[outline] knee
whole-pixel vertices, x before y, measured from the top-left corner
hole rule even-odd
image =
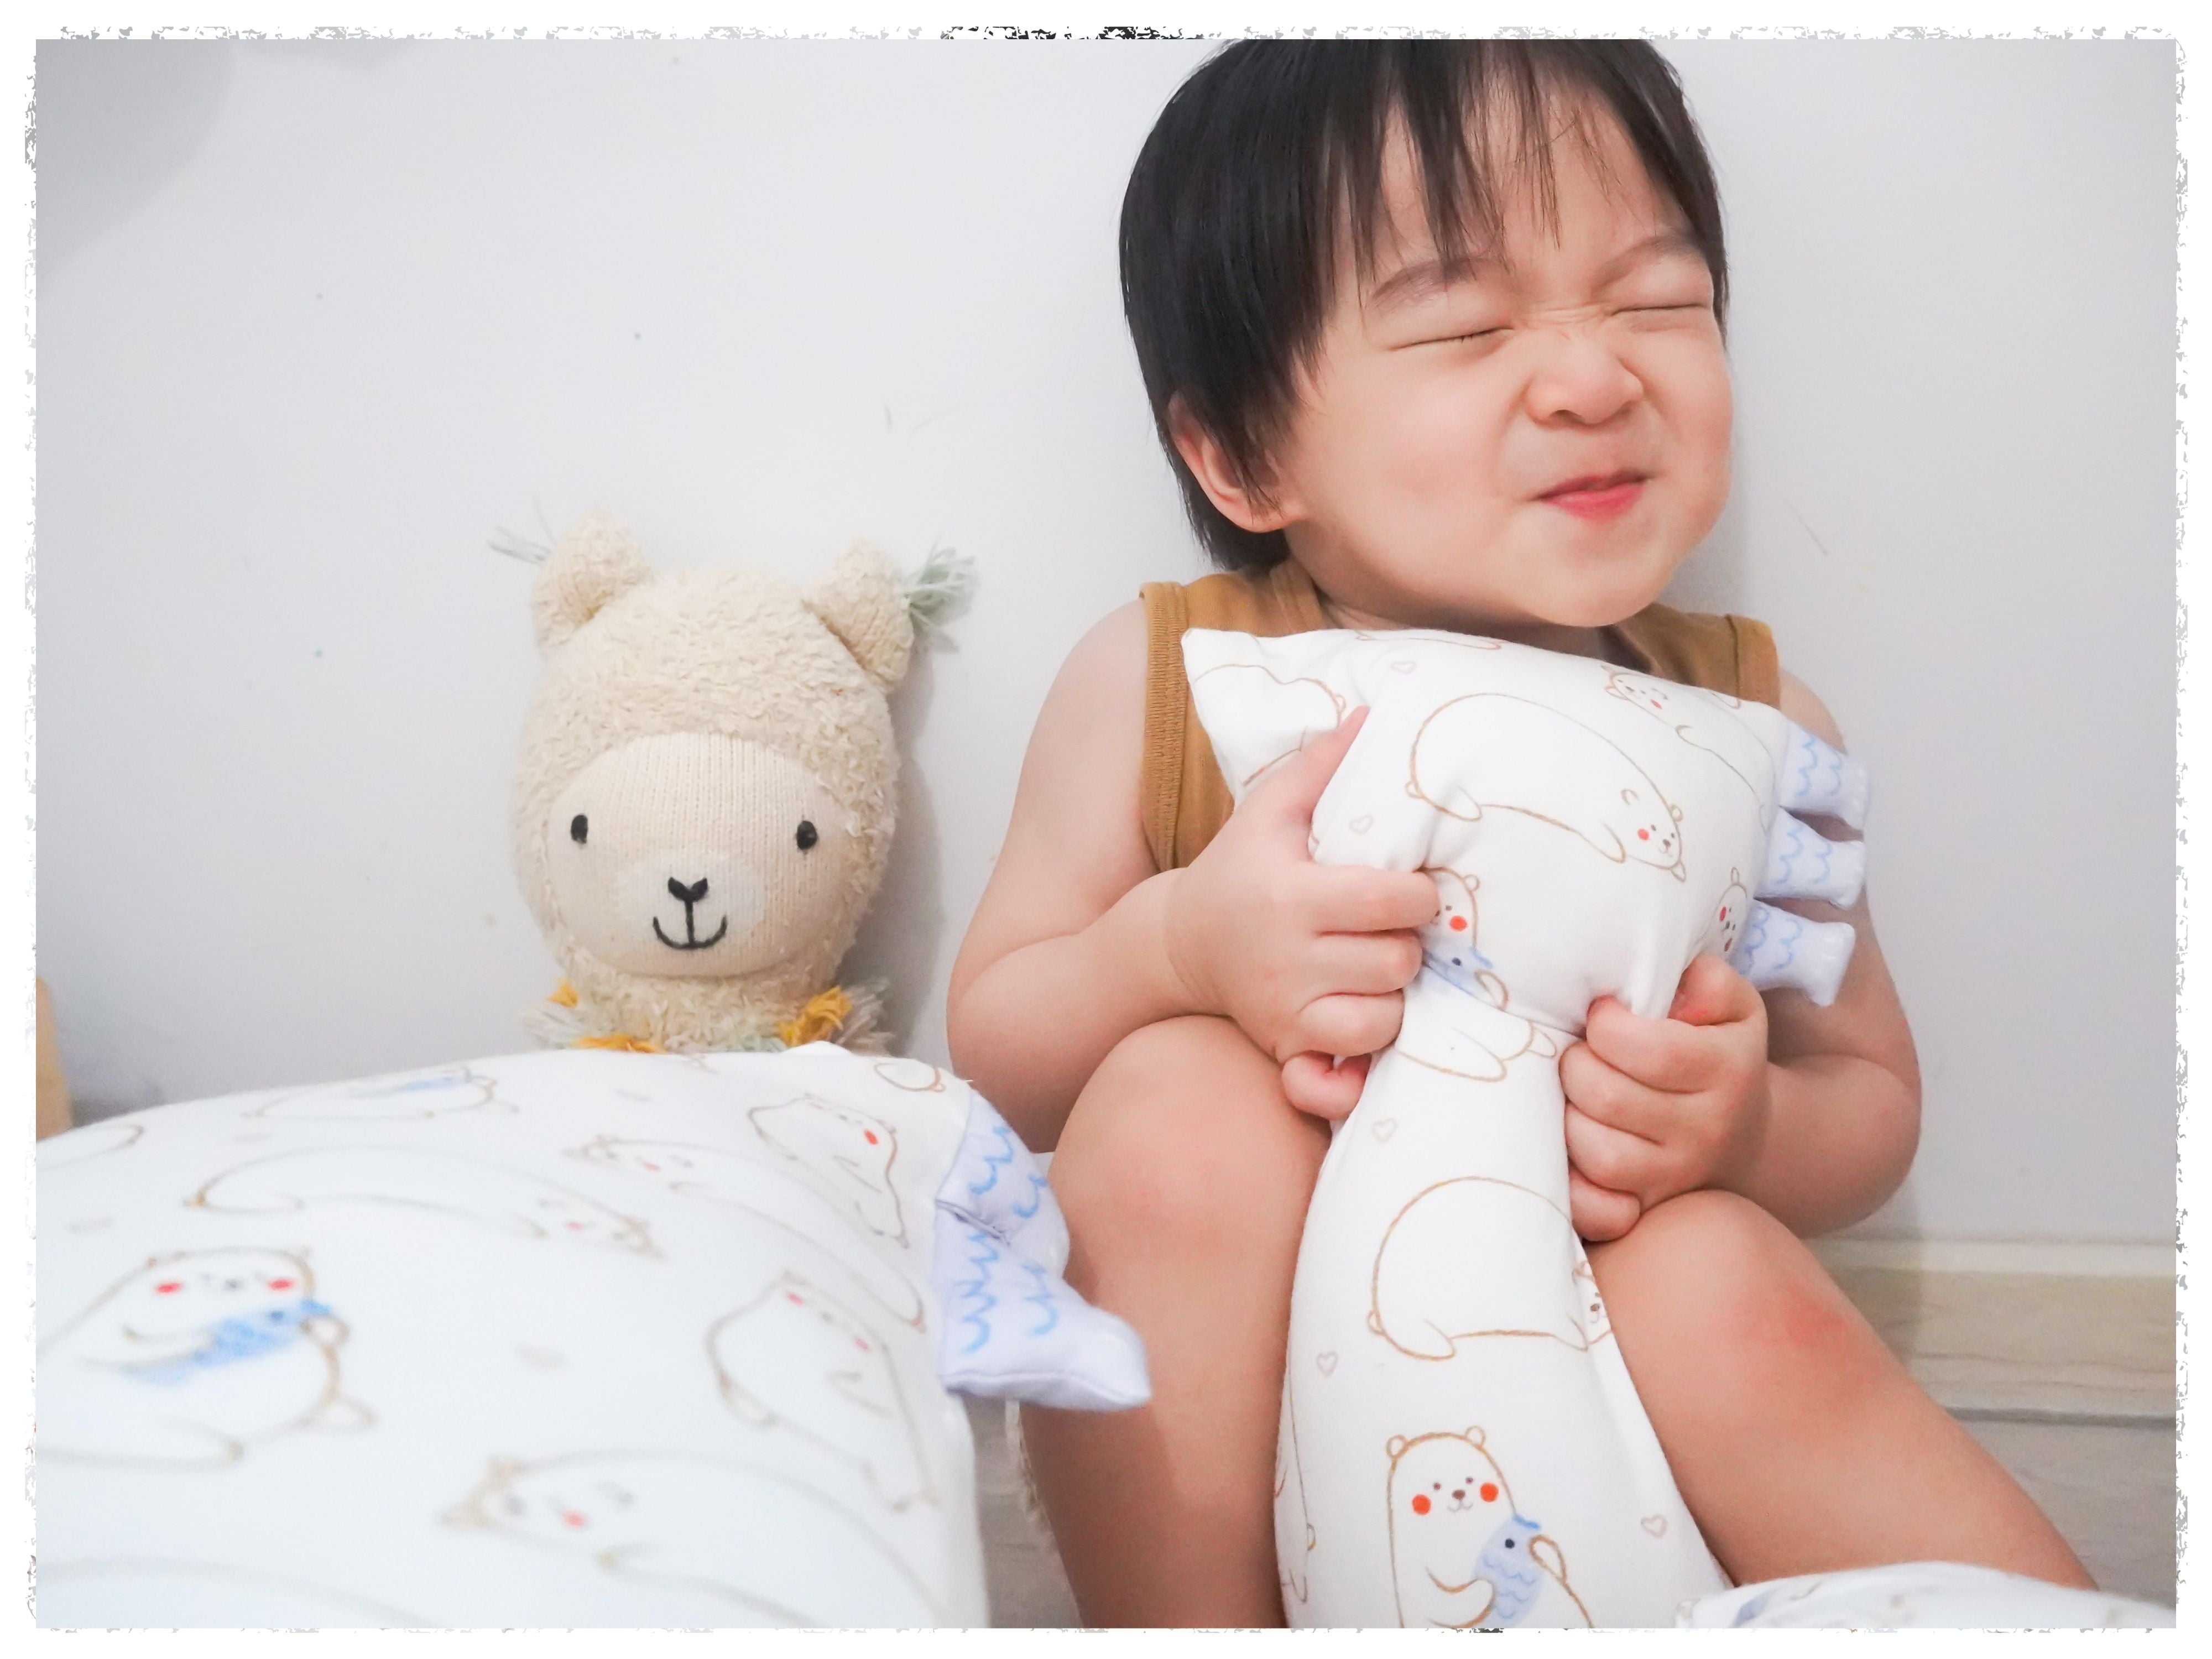
[[[1694,1355],[1702,1385],[1717,1395],[1740,1391],[1773,1406],[1784,1397],[1813,1405],[1812,1395],[1830,1402],[1872,1380],[1872,1370],[1891,1363],[1879,1340],[1801,1241],[1758,1205],[1731,1193],[1705,1191],[1685,1194],[1654,1207],[1625,1237],[1593,1253],[1593,1262],[1631,1366],[1638,1350]]]
[[[1085,1085],[1064,1129],[1051,1166],[1051,1183],[1073,1231],[1085,1241],[1151,1249],[1194,1248],[1235,1237],[1273,1214],[1286,1213],[1297,1227],[1328,1142],[1326,1127],[1295,1112],[1281,1092],[1279,1070],[1226,1019],[1188,1016],[1143,1027],[1116,1045]]]

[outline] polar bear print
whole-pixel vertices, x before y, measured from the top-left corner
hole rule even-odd
[[[535,1238],[557,1238],[647,1255],[659,1255],[643,1223],[617,1212],[582,1194],[500,1165],[453,1154],[379,1146],[337,1146],[282,1153],[240,1165],[212,1179],[185,1203],[189,1206],[234,1213],[282,1213],[323,1202],[360,1202],[427,1210]]]
[[[1494,652],[1502,649],[1501,641],[1485,636],[1457,635],[1440,630],[1416,629],[1394,629],[1385,635],[1358,629],[1348,630],[1352,637],[1364,642],[1402,645],[1416,641],[1470,650]],[[1399,665],[1395,662],[1391,665],[1395,670]]]
[[[143,1123],[111,1121],[86,1125],[41,1140],[37,1144],[37,1167],[41,1175],[75,1166],[94,1158],[125,1151],[136,1145],[144,1135]]]
[[[450,1527],[487,1529],[515,1541],[575,1552],[611,1573],[690,1587],[720,1596],[755,1622],[773,1626],[914,1626],[942,1623],[943,1613],[908,1565],[846,1505],[795,1480],[750,1465],[675,1451],[586,1452],[535,1462],[494,1458],[476,1490],[441,1517]]]
[[[947,1087],[945,1074],[927,1062],[903,1056],[875,1060],[871,1067],[878,1078],[894,1087],[908,1092],[944,1093]]]
[[[38,1449],[42,1455],[207,1467],[234,1463],[256,1443],[292,1431],[311,1427],[355,1428],[371,1421],[371,1413],[341,1394],[338,1358],[347,1328],[315,1295],[315,1281],[303,1253],[253,1246],[179,1252],[155,1258],[125,1275],[40,1346],[39,1357]]]
[[[37,1564],[36,1614],[41,1629],[239,1629],[317,1630],[372,1627],[423,1629],[434,1622],[418,1613],[307,1580],[223,1564],[143,1558],[54,1559],[42,1552]]]
[[[1287,1371],[1279,1406],[1285,1432],[1279,1434],[1273,1486],[1276,1547],[1279,1587],[1286,1607],[1308,1601],[1310,1579],[1305,1559],[1315,1549],[1318,1536],[1310,1517],[1297,1440],[1294,1401]]]
[[[1421,976],[1440,982],[1437,994],[1407,998],[1395,1052],[1407,1061],[1471,1081],[1493,1083],[1506,1079],[1514,1062],[1528,1056],[1547,1060],[1559,1055],[1558,1044],[1543,1027],[1507,1010],[1509,989],[1496,973],[1486,968],[1475,969],[1462,978],[1443,972],[1425,955]]]
[[[1438,915],[1419,931],[1425,965],[1456,988],[1480,996],[1502,1007],[1506,999],[1492,963],[1477,945],[1479,877],[1438,866],[1426,871],[1436,884],[1438,900]]]
[[[1735,951],[1749,917],[1753,899],[1739,868],[1731,867],[1729,883],[1716,904],[1699,953],[1714,953],[1727,958]]]
[[[1593,1347],[1611,1332],[1609,1318],[1596,1283],[1594,1268],[1579,1249],[1572,1276],[1577,1321],[1580,1325],[1586,1347]]]
[[[871,1231],[903,1245],[908,1243],[901,1203],[889,1176],[896,1152],[896,1133],[889,1123],[865,1111],[811,1095],[803,1095],[789,1102],[752,1109],[748,1115],[757,1133],[773,1150],[799,1165],[826,1194],[849,1206]]]
[[[787,1272],[750,1303],[718,1320],[708,1333],[707,1345],[724,1401],[734,1413],[762,1426],[787,1425],[857,1465],[878,1498],[892,1510],[903,1510],[917,1498],[936,1501],[925,1472],[911,1413],[889,1352],[880,1338],[854,1310],[798,1273]]]
[[[1504,1628],[1516,1626],[1589,1627],[1589,1616],[1568,1581],[1564,1555],[1535,1521],[1520,1512],[1478,1426],[1465,1431],[1394,1437],[1387,1443],[1389,1535],[1400,1625],[1407,1628]]]
[[[1435,1182],[1415,1195],[1390,1222],[1377,1250],[1371,1277],[1370,1330],[1413,1358],[1449,1360],[1462,1341],[1478,1337],[1547,1337],[1585,1351],[1609,1328],[1590,1282],[1577,1276],[1586,1264],[1570,1218],[1548,1196],[1516,1183],[1487,1176],[1465,1176]],[[1486,1272],[1486,1264],[1504,1261],[1522,1264],[1510,1273]]]
[[[1680,810],[1626,751],[1595,729],[1542,703],[1504,692],[1478,692],[1449,701],[1424,720],[1413,746],[1408,793],[1454,819],[1479,823],[1488,811],[1512,811],[1567,830],[1612,862],[1644,864],[1685,880]]]
[[[451,1065],[422,1071],[277,1095],[240,1113],[241,1117],[260,1119],[391,1121],[430,1119],[460,1111],[482,1109],[510,1112],[517,1109],[495,1097],[493,1080],[462,1065]]]
[[[1264,710],[1272,726],[1267,741],[1258,747],[1269,757],[1237,782],[1240,789],[1303,748],[1313,738],[1334,728],[1345,718],[1346,699],[1322,680],[1309,678],[1285,679],[1262,665],[1228,663],[1202,671],[1196,679],[1234,684],[1240,678],[1262,678],[1284,695],[1264,690],[1240,699],[1256,712]]]
[[[603,1135],[567,1154],[599,1167],[617,1170],[659,1182],[675,1194],[738,1209],[834,1260],[865,1292],[894,1318],[921,1330],[927,1317],[921,1291],[915,1280],[884,1260],[880,1248],[863,1234],[851,1209],[828,1200],[796,1176],[735,1151],[690,1143],[634,1139]]]
[[[1735,712],[1744,707],[1741,701],[1699,688],[1668,684],[1625,670],[1615,670],[1607,677],[1607,693],[1652,717],[1689,746],[1704,751],[1725,767],[1751,794],[1759,809],[1761,830],[1771,828],[1776,806],[1773,784],[1780,757],[1762,741],[1753,726]]]

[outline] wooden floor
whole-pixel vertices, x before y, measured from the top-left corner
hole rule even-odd
[[[1918,1378],[2009,1469],[2057,1524],[2105,1589],[2172,1606],[2177,1582],[2173,1284],[2151,1278],[1976,1272],[1946,1273],[1831,1264],[1839,1282]],[[970,1402],[994,1624],[1058,1628],[1077,1623],[1065,1575],[1042,1522],[1028,1511],[997,1402]]]

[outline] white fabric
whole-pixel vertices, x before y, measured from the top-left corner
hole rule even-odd
[[[1019,1144],[968,1085],[927,1065],[816,1044],[776,1054],[663,1055],[574,1050],[489,1060],[398,1077],[178,1104],[91,1125],[39,1148],[38,1602],[42,1625],[983,1625],[987,1619],[970,1441],[964,1412],[939,1383],[939,1350],[959,1326],[965,1383],[980,1393],[1142,1397],[1143,1361],[1133,1335],[1057,1283],[1065,1229]],[[946,1234],[988,1237],[1042,1303],[940,1295],[933,1277]],[[1036,1341],[1045,1316],[1081,1340]],[[1064,1369],[1108,1358],[1095,1378]]]
[[[1039,1163],[989,1104],[970,1090],[973,1105],[960,1152],[939,1192],[934,1281],[944,1312],[939,1337],[939,1375],[945,1385],[967,1394],[1073,1409],[1114,1411],[1145,1404],[1151,1395],[1142,1342],[1122,1320],[1088,1304],[1060,1279],[1071,1249],[1067,1230]]]
[[[1448,633],[1322,631],[1274,639],[1194,629],[1182,641],[1198,712],[1238,799],[1273,765],[1358,704],[1372,711],[1313,813],[1316,860],[1431,872],[1441,901],[1396,1044],[1376,1057],[1358,1108],[1335,1133],[1308,1215],[1293,1297],[1278,1471],[1277,1546],[1286,1613],[1297,1626],[1664,1625],[1683,1601],[1726,1584],[1682,1502],[1618,1351],[1581,1245],[1570,1224],[1558,1056],[1580,1032],[1590,1002],[1611,993],[1640,1015],[1664,1015],[1686,963],[1701,951],[1728,954],[1755,980],[1832,998],[1849,954],[1850,927],[1812,923],[1754,902],[1754,893],[1856,896],[1858,849],[1827,844],[1780,807],[1863,817],[1864,771],[1772,710],[1561,654]]]
[[[2094,1590],[2068,1589],[1983,1566],[1941,1562],[1923,1562],[1763,1582],[1698,1600],[1680,1609],[1676,1622],[1686,1628],[2015,1629],[2171,1628],[2176,1625],[2173,1608]]]

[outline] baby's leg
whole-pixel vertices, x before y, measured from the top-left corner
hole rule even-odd
[[[1084,1089],[1059,1139],[1049,1176],[1072,1232],[1067,1280],[1090,1301],[1125,1318],[1146,1340],[1153,1393],[1148,1407],[1109,1415],[1026,1407],[1023,1425],[1031,1466],[1085,1623],[1102,1626],[1281,1625],[1273,1528],[1273,1474],[1291,1282],[1305,1211],[1328,1141],[1325,1126],[1287,1104],[1276,1066],[1227,1020],[1193,1016],[1141,1028],[1116,1047]]]
[[[1687,1504],[1720,1561],[1738,1583],[1867,1565],[1930,1559],[1984,1565],[2071,1586],[2091,1583],[2064,1540],[2007,1472],[1916,1383],[1799,1240],[1755,1204],[1729,1194],[1705,1190],[1656,1206],[1622,1239],[1589,1250],[1625,1358]]]

